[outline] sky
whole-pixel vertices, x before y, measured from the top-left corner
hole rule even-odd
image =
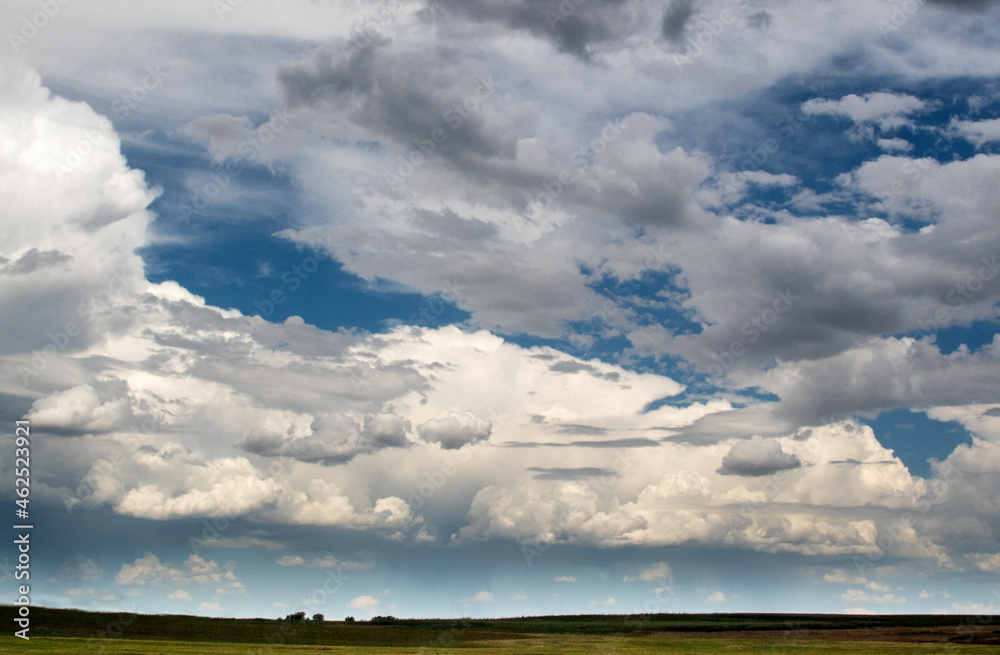
[[[31,602],[49,607],[233,617],[277,617],[300,610],[329,617],[493,617],[547,614],[683,612],[1000,613],[1000,55],[1000,5],[985,0],[178,0],[9,0],[0,14],[0,413],[9,444],[0,454],[0,488],[14,518],[14,421],[31,424]],[[16,553],[9,547],[0,557],[12,602]]]

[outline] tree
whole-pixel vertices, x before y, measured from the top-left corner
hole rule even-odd
[[[324,621],[324,615],[321,613],[317,613],[312,616],[312,620],[317,622],[321,622]]]
[[[345,620],[346,623],[351,624],[355,623],[355,617],[351,616],[346,616]]]
[[[285,618],[286,620],[299,621],[306,619],[306,611],[300,611],[295,613],[287,615]]]

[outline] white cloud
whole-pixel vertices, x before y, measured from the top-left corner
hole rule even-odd
[[[724,603],[726,600],[726,595],[720,591],[716,591],[709,595],[706,599],[707,602],[716,603]]]
[[[623,581],[651,581],[666,580],[670,578],[672,574],[670,567],[666,562],[657,562],[645,569],[636,576],[626,576]]]
[[[492,592],[484,591],[478,591],[473,597],[473,601],[480,603],[488,603],[494,601],[494,595]]]
[[[323,569],[334,568],[354,569],[354,570],[374,568],[374,563],[370,562],[346,561],[342,561],[331,555],[314,558],[311,560],[307,560],[299,556],[288,556],[281,557],[276,560],[276,564],[280,566],[304,566],[310,568],[319,568]]]
[[[28,418],[43,428],[69,429],[81,432],[104,432],[123,427],[124,420],[128,417],[126,400],[122,399],[110,400],[102,403],[94,389],[87,385],[81,385],[36,401],[33,405]]]
[[[140,486],[127,492],[118,503],[116,509],[121,513],[145,518],[162,519],[195,516],[237,515],[275,502],[280,492],[280,486],[272,480],[264,479],[246,458],[226,458],[207,463],[190,482],[194,488],[176,497],[168,497],[160,488],[150,484]]]
[[[860,603],[864,602],[879,603],[907,603],[906,598],[897,597],[892,593],[884,593],[880,595],[874,595],[860,589],[847,589],[841,596],[842,601],[846,603]],[[875,587],[880,591],[886,587],[876,584]]]
[[[183,571],[171,568],[160,563],[159,559],[153,554],[148,552],[143,556],[137,559],[131,564],[124,564],[114,579],[118,585],[154,585],[164,580],[177,581],[185,577]]]
[[[361,595],[352,599],[349,604],[349,607],[366,610],[373,610],[377,608],[380,602],[378,598],[370,595]]]
[[[242,549],[259,547],[269,550],[281,550],[289,547],[286,543],[270,539],[248,536],[242,536],[240,537],[218,537],[206,539],[201,543],[201,547],[209,547],[233,549]]]
[[[564,583],[574,583],[578,580],[573,576],[556,576],[552,578],[554,581]]]
[[[608,597],[607,599],[596,599],[591,602],[591,606],[605,606],[610,607],[616,605],[616,599],[612,597]]]
[[[878,141],[878,146],[883,150],[889,152],[907,152],[913,150],[913,144],[901,138],[880,138]]]
[[[189,592],[183,589],[180,589],[168,594],[167,598],[171,600],[186,601],[191,601],[192,597]]]
[[[124,586],[155,586],[165,581],[176,584],[185,583],[203,584],[226,583],[234,587],[240,586],[234,571],[235,563],[228,563],[223,567],[213,560],[206,560],[195,554],[189,555],[182,568],[175,568],[161,563],[158,557],[152,553],[148,552],[130,564],[124,564],[116,575],[114,583]]]
[[[823,582],[835,584],[865,584],[869,581],[863,576],[849,573],[846,570],[838,569],[823,575]]]
[[[199,611],[204,612],[217,612],[221,611],[221,605],[217,602],[203,602],[198,607]]]
[[[979,569],[986,572],[1000,573],[1000,553],[971,553],[965,556],[974,562]]]
[[[847,117],[856,123],[872,122],[877,124],[883,129],[889,129],[905,125],[908,121],[905,116],[923,110],[925,102],[911,95],[880,92],[874,92],[861,96],[850,94],[837,100],[821,99],[812,99],[802,104],[802,112],[808,115],[830,115]]]
[[[1000,141],[1000,119],[993,119],[981,121],[969,121],[953,119],[948,127],[957,132],[980,148],[985,144]]]
[[[449,11],[440,51],[423,48],[427,26],[405,11],[392,42],[373,56],[375,73],[422,65],[457,45],[452,34],[473,35],[483,56],[458,60],[489,63],[508,86],[489,100],[463,151],[458,136],[402,190],[388,192],[372,180],[410,141],[386,116],[335,102],[303,120],[276,149],[298,162],[292,175],[308,206],[344,208],[317,230],[346,269],[368,280],[394,280],[428,294],[442,293],[473,314],[472,324],[543,336],[565,336],[567,320],[596,321],[605,336],[629,338],[639,356],[681,355],[741,387],[753,386],[782,397],[769,422],[719,399],[646,412],[650,404],[684,391],[671,379],[542,347],[522,348],[491,333],[399,326],[383,334],[324,332],[296,320],[277,326],[213,307],[173,283],[150,285],[135,249],[148,245],[146,208],[156,193],[123,159],[118,134],[89,107],[47,95],[36,75],[14,64],[0,74],[5,209],[0,286],[3,309],[26,307],[32,321],[5,321],[0,384],[5,394],[30,400],[34,424],[62,435],[99,434],[101,439],[60,439],[51,449],[52,497],[150,520],[224,517],[370,530],[391,539],[430,539],[441,511],[470,539],[515,538],[527,545],[558,542],[605,545],[722,544],[765,551],[839,555],[874,552],[886,514],[912,508],[928,491],[866,428],[827,419],[896,406],[941,406],[995,399],[997,345],[944,355],[928,340],[898,339],[945,310],[950,325],[996,319],[997,283],[979,277],[981,291],[960,305],[947,299],[982,266],[967,244],[995,251],[998,158],[989,154],[954,162],[885,155],[844,176],[840,193],[863,195],[861,216],[910,212],[932,228],[914,234],[879,218],[853,224],[836,216],[744,221],[703,211],[698,198],[718,167],[708,155],[679,148],[669,120],[627,107],[706,110],[738,84],[747,94],[830,61],[850,42],[871,69],[920,81],[952,72],[996,75],[997,63],[972,36],[983,19],[929,5],[906,23],[911,49],[895,49],[877,28],[883,8],[833,0],[769,8],[767,29],[733,29],[688,68],[676,66],[662,44],[659,17],[613,24],[603,10],[585,16],[620,36],[588,43],[601,67],[551,53],[553,34],[485,27],[475,12]],[[216,160],[229,155],[254,126],[245,116],[273,103],[274,65],[296,38],[317,43],[350,29],[349,10],[296,0],[280,16],[246,6],[197,38],[240,35],[275,37],[239,84],[218,73],[233,59],[187,56],[187,0],[148,11],[114,2],[115,39],[95,13],[83,12],[72,26],[53,23],[27,53],[51,80],[73,80],[94,97],[126,85],[121,64],[168,55],[174,88],[155,112],[170,115],[171,101],[192,101],[176,128],[203,140]],[[628,280],[669,268],[679,270],[688,295],[670,297],[702,330],[679,335],[660,325],[637,327],[632,308],[606,302],[593,286],[603,276]],[[946,564],[947,524],[975,511],[990,514],[989,498],[956,479],[940,497],[946,516],[900,531],[893,552]],[[881,92],[805,102],[804,110],[894,130],[929,105],[914,96]],[[149,554],[121,567],[115,581],[132,586],[227,578],[217,564],[198,559],[176,569]],[[554,206],[524,208],[572,160],[575,149],[605,131],[598,114],[625,116],[624,129],[591,150]],[[441,89],[420,89],[424,78],[387,75],[378,92],[409,89],[431,101],[464,91],[466,68],[433,67]],[[979,443],[956,452],[936,470],[996,473],[996,447]],[[720,180],[739,198],[750,185],[789,189],[803,183],[791,175],[752,171]],[[954,121],[950,128],[982,145],[995,137],[995,121]],[[48,335],[66,329],[66,315],[79,320],[80,334],[33,364]],[[862,594],[898,602],[883,586],[842,576]],[[86,141],[94,150],[66,172],[51,169]],[[341,145],[366,136],[384,146],[384,157]],[[278,547],[277,543],[223,537],[204,545]],[[329,567],[351,563],[286,556],[287,565]],[[998,569],[990,550],[968,559],[985,572]],[[526,75],[539,79],[521,96],[502,96]],[[878,145],[891,154],[909,151],[900,138],[881,138]],[[745,348],[729,367],[717,363],[735,342]],[[727,421],[738,429],[713,442],[712,429]],[[790,436],[806,423],[819,425],[812,439]],[[622,467],[609,452],[640,453]],[[546,469],[549,479],[518,475],[530,467]],[[308,235],[293,229],[283,235],[303,244]],[[7,5],[0,12],[15,24],[21,16]],[[214,106],[231,96],[235,109]]]

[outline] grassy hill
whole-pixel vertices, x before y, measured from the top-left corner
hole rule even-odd
[[[111,638],[240,643],[299,644],[303,645],[334,644],[349,646],[411,646],[444,647],[485,642],[520,634],[635,635],[665,632],[844,630],[867,628],[955,628],[955,634],[988,626],[1000,628],[1000,617],[920,615],[861,616],[801,614],[681,614],[548,616],[499,619],[394,619],[374,623],[330,621],[321,622],[266,619],[231,619],[176,615],[154,615],[90,612],[81,610],[34,607],[31,612],[31,637]],[[11,625],[16,609],[11,606],[0,606],[4,621]]]

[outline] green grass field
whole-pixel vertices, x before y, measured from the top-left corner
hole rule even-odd
[[[0,637],[0,653],[98,654],[169,655],[189,654],[210,655],[317,655],[321,654],[372,655],[382,653],[394,655],[432,655],[439,652],[451,655],[507,655],[556,654],[644,655],[658,653],[697,655],[715,653],[811,655],[925,654],[952,653],[966,655],[997,654],[1000,648],[987,645],[962,645],[931,643],[897,643],[877,641],[805,640],[700,637],[694,638],[676,635],[620,636],[596,635],[526,635],[466,644],[448,649],[436,645],[382,646],[264,645],[200,642],[114,639],[96,640],[73,638],[33,638],[28,642],[9,636]]]
[[[0,637],[0,653],[145,654],[265,655],[334,653],[347,654],[537,655],[550,654],[641,655],[659,653],[698,655],[712,653],[787,655],[802,654],[950,653],[961,654],[1000,653],[1000,617],[791,615],[761,614],[666,614],[635,616],[607,615],[461,620],[396,620],[386,624],[246,619],[217,619],[191,616],[114,614],[32,607],[30,642],[12,636],[13,630]],[[2,606],[0,616],[12,621],[14,607]]]

